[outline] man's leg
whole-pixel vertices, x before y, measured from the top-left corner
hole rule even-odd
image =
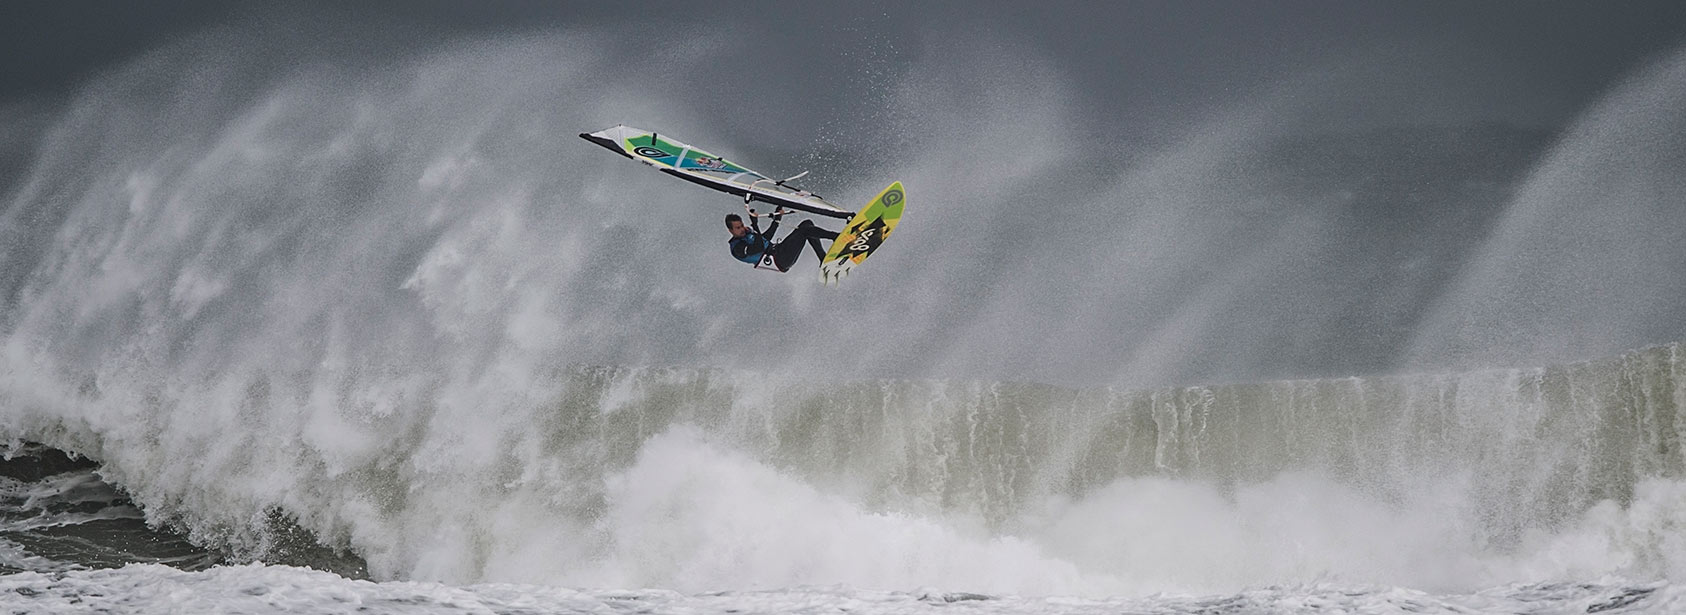
[[[804,221],[806,230],[807,241],[814,251],[817,257],[823,260],[826,255],[826,250],[820,245],[820,239],[835,241],[839,233],[831,231],[812,225],[811,221]]]
[[[825,252],[819,244],[819,239],[826,239],[835,240],[837,233],[814,226],[810,220],[805,220],[774,248],[774,257],[775,265],[782,271],[787,271],[800,259],[801,249],[804,243],[811,246],[819,257],[823,259]]]

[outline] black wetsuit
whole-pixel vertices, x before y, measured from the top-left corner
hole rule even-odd
[[[804,220],[782,242],[770,243],[767,239],[776,233],[779,222],[776,217],[764,233],[760,230],[756,218],[750,218],[751,232],[740,238],[733,238],[728,242],[734,258],[752,264],[758,264],[766,253],[771,253],[774,266],[782,272],[787,271],[799,260],[804,244],[811,246],[817,257],[823,259],[826,253],[820,243],[820,239],[835,240],[837,233],[816,226],[809,220]]]
[[[835,240],[838,234],[816,226],[809,220],[804,220],[780,242],[773,246],[773,257],[776,265],[780,271],[788,271],[799,260],[804,242],[811,247],[818,258],[823,260],[827,251],[821,246],[820,239]]]

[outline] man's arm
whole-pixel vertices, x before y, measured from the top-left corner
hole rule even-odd
[[[754,243],[746,241],[734,241],[730,243],[731,251],[734,257],[740,260],[747,258],[750,250]]]
[[[763,237],[770,243],[772,243],[782,216],[786,212],[782,206],[778,206],[770,216],[772,221],[765,233],[762,233]]]

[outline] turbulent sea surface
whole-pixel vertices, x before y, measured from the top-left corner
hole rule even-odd
[[[939,30],[926,45],[868,32],[845,50],[856,70],[823,75],[854,104],[822,108],[787,88],[745,101],[743,83],[685,67],[697,58],[777,56],[762,39],[688,30],[659,46],[610,25],[409,42],[305,31],[287,22],[230,25],[186,36],[93,76],[62,101],[10,103],[0,148],[0,605],[0,612],[651,613],[1686,613],[1686,308],[1682,308],[1686,55],[1677,51],[1629,75],[1561,132],[1489,122],[1331,121],[1374,95],[1439,105],[1404,73],[1350,63],[1317,67],[1148,145],[1116,138],[1059,63],[1030,42],[988,31]],[[719,218],[739,204],[640,168],[573,136],[620,122],[662,130],[773,175],[811,169],[810,186],[837,203],[860,203],[894,179],[908,186],[909,209],[894,241],[835,290],[808,275],[753,272],[728,257]],[[1026,202],[1051,219],[1027,226]],[[804,113],[836,118],[815,129]]]
[[[455,576],[453,583],[364,580],[364,563],[321,545],[279,547],[281,503],[248,510],[226,505],[224,525],[267,512],[270,542],[246,554],[207,551],[146,527],[130,501],[99,477],[121,475],[34,445],[16,446],[8,463],[5,600],[12,607],[94,612],[102,608],[238,612],[277,609],[334,612],[899,612],[937,608],[982,612],[1248,613],[1253,612],[1672,612],[1686,607],[1686,592],[1670,580],[1686,568],[1686,481],[1681,480],[1686,371],[1676,344],[1601,360],[1546,368],[1432,376],[1297,381],[1138,390],[936,380],[769,384],[766,374],[670,369],[574,368],[557,375],[566,394],[502,437],[509,445],[488,468],[365,468],[308,475],[299,510],[350,510],[350,546],[366,555],[377,579]],[[451,535],[476,522],[501,533],[458,544]],[[461,548],[448,570],[411,554]],[[431,488],[453,497],[410,508],[402,500]],[[61,427],[21,432],[70,447]],[[396,537],[393,544],[357,546],[360,532]],[[230,495],[258,489],[237,481],[212,487]],[[226,566],[255,557],[270,564]]]

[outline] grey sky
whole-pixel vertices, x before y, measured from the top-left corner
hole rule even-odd
[[[652,27],[652,33],[737,27],[741,36],[752,38],[756,57],[735,59],[739,64],[809,84],[837,69],[829,62],[839,52],[897,41],[896,53],[991,53],[960,40],[940,41],[920,36],[934,27],[983,27],[1025,39],[1081,82],[1082,104],[1153,112],[1195,111],[1222,102],[1319,63],[1393,46],[1418,46],[1478,57],[1486,65],[1502,67],[1525,100],[1495,100],[1509,116],[1526,123],[1562,121],[1631,67],[1680,42],[1686,30],[1686,3],[1670,1],[1600,2],[1338,2],[1326,1],[1220,2],[1153,0],[1122,2],[947,2],[747,3],[451,2],[289,3],[273,9],[267,3],[179,2],[141,3],[22,0],[0,5],[0,100],[64,93],[92,72],[184,34],[217,24],[291,19],[300,46],[311,46],[326,31],[385,39],[397,45],[438,43],[462,35],[608,24]],[[666,37],[654,33],[644,44],[658,44]]]
[[[1503,213],[1573,207],[1558,184],[1614,195],[1627,188],[1674,196],[1671,130],[1658,118],[1630,126],[1623,117],[1669,118],[1679,102],[1665,73],[1613,110],[1593,105],[1684,42],[1686,2],[1424,2],[808,3],[429,2],[236,4],[4,3],[0,8],[0,108],[13,111],[0,134],[0,179],[27,172],[15,233],[39,243],[8,252],[32,268],[73,208],[108,214],[141,175],[196,204],[119,223],[227,222],[292,245],[292,227],[266,218],[320,210],[300,227],[356,212],[414,222],[416,180],[457,169],[473,188],[450,200],[466,234],[480,216],[531,216],[533,227],[477,249],[474,268],[567,260],[554,244],[585,228],[575,248],[626,256],[578,274],[536,269],[525,300],[565,315],[531,319],[575,333],[550,349],[582,362],[722,364],[710,336],[755,332],[803,349],[832,342],[851,307],[907,316],[880,356],[857,357],[861,366],[905,373],[1165,383],[1393,370],[1425,317],[1468,266],[1479,253]],[[571,136],[618,122],[662,128],[769,172],[818,170],[804,187],[859,202],[892,177],[931,195],[901,244],[949,247],[887,253],[874,267],[903,274],[866,279],[829,301],[737,271],[718,244],[719,215],[739,204],[643,173]],[[230,282],[227,311],[302,276],[368,273],[344,263],[389,262],[391,271],[415,271],[414,256],[439,247],[431,229],[404,243],[363,242],[354,232],[311,235],[345,255],[317,267],[234,269],[250,251],[233,243],[209,266]],[[306,318],[354,296],[393,310],[415,306],[365,289],[397,288],[372,274],[285,315]],[[1022,224],[1026,202],[1058,206],[1056,250],[999,229]],[[1673,222],[1626,211],[1647,199],[1603,203],[1595,219],[1618,229],[1674,229]],[[171,276],[210,251],[164,242],[148,275]],[[1633,338],[1605,335],[1618,350],[1682,338],[1633,326]],[[470,314],[503,289],[438,292]],[[1000,263],[970,256],[956,246],[1024,256]],[[626,201],[663,203],[660,217],[620,205]],[[1628,250],[1655,252],[1672,241],[1624,243]],[[1632,176],[1633,161],[1655,161],[1654,172]],[[574,343],[619,354],[574,355]],[[286,165],[226,152],[265,152]],[[1513,186],[1539,197],[1512,204]],[[73,277],[52,278],[70,292],[82,285]],[[1516,246],[1542,235],[1512,230]],[[228,164],[244,173],[196,174]],[[63,106],[84,82],[99,86]],[[1532,297],[1500,306],[1550,304]]]

